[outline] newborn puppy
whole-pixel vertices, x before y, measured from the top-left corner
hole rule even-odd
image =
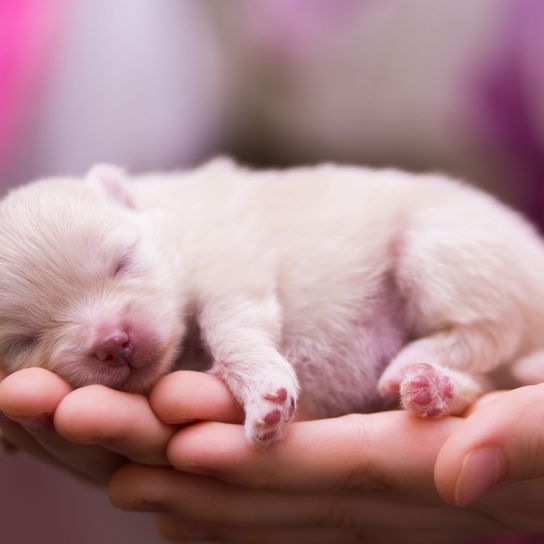
[[[279,171],[251,171],[219,158],[194,171],[129,178],[113,167],[97,166],[82,180],[60,178],[41,180],[11,192],[0,204],[0,351],[10,372],[27,366],[41,366],[58,373],[76,387],[95,383],[143,394],[166,372],[188,366],[185,355],[199,342],[211,360],[209,371],[221,377],[245,409],[247,438],[260,448],[281,437],[297,406],[306,417],[323,417],[378,408],[399,399],[403,407],[427,418],[460,413],[490,386],[485,375],[522,357],[540,366],[538,350],[544,345],[544,247],[534,230],[518,215],[485,194],[436,175],[418,176],[403,172],[328,165]]]

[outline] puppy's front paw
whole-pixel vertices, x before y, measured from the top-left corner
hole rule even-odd
[[[260,449],[265,449],[273,442],[282,438],[289,422],[293,417],[296,407],[296,389],[290,384],[286,384],[270,382],[260,387],[246,404],[245,432],[248,440]]]
[[[453,385],[450,379],[437,368],[431,364],[421,363],[408,366],[400,385],[400,395],[402,407],[415,413],[423,417],[432,418],[444,416],[450,414],[452,410],[453,390]]]

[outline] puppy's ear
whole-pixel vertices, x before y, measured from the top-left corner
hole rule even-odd
[[[98,193],[114,203],[127,208],[135,208],[129,193],[127,185],[127,181],[125,173],[122,169],[116,166],[108,164],[97,164],[90,169],[86,176],[86,180]]]

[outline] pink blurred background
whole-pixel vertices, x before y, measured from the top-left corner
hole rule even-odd
[[[228,2],[155,0],[0,0],[0,191],[36,177],[54,174],[83,174],[95,161],[119,163],[134,172],[192,166],[218,153],[228,153],[254,165],[281,165],[328,160],[451,172],[488,189],[526,212],[544,227],[544,42],[544,3],[539,0],[496,0],[492,2],[437,0],[232,0]],[[20,454],[0,459],[2,530],[6,542],[150,543],[158,541],[150,517],[113,512],[101,490],[91,489]]]

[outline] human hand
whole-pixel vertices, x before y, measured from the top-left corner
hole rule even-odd
[[[463,425],[447,439],[438,456],[435,468],[435,479],[439,492],[448,503],[455,505],[466,505],[472,502],[476,508],[483,504],[493,508],[495,515],[499,509],[501,518],[506,523],[525,518],[526,528],[538,531],[544,530],[542,496],[544,489],[544,431],[541,424],[544,419],[544,383],[520,388],[509,391],[492,393],[478,402],[473,412]]]
[[[284,440],[261,452],[248,445],[243,432],[241,411],[222,383],[211,375],[177,372],[162,379],[151,394],[151,405],[160,418],[171,423],[210,419],[217,420],[197,423],[178,432],[170,441],[167,452],[168,459],[177,470],[131,464],[119,470],[110,483],[110,496],[113,503],[123,509],[160,511],[159,526],[164,537],[178,541],[215,540],[225,542],[418,542],[449,542],[454,536],[502,531],[506,526],[493,518],[493,505],[460,509],[445,505],[435,489],[433,474],[435,460],[444,442],[465,424],[459,417],[425,422],[401,411],[349,416],[327,420],[292,423]],[[512,528],[523,525],[523,520],[510,520]]]
[[[537,402],[542,386],[521,389],[499,395],[495,405],[484,399],[466,422],[456,418],[437,421],[419,421],[402,412],[353,416],[318,422],[296,423],[284,441],[263,454],[247,446],[240,426],[242,412],[220,380],[202,373],[179,372],[166,377],[155,389],[151,399],[154,408],[167,422],[183,424],[195,419],[222,420],[226,423],[199,423],[177,434],[168,446],[168,457],[182,472],[131,465],[117,473],[110,488],[114,502],[126,508],[150,508],[149,501],[167,508],[170,513],[161,518],[163,532],[180,540],[198,529],[228,541],[300,540],[357,542],[361,533],[370,538],[403,541],[414,531],[418,541],[440,542],[446,533],[521,529],[542,530],[540,499],[542,492],[540,480],[510,485],[477,502],[465,511],[445,507],[439,500],[433,486],[433,464],[444,441],[434,475],[445,500],[455,501],[455,478],[463,457],[478,436],[494,436],[508,450],[509,481],[539,475],[539,464],[524,461],[528,453],[534,459],[540,443],[529,422],[541,419]],[[0,383],[0,409],[23,425],[8,420],[1,423],[10,440],[46,459],[94,481],[104,482],[128,458],[142,463],[165,464],[164,451],[174,429],[158,421],[144,398],[95,386],[73,390],[57,376],[42,369],[29,369],[13,374]],[[216,478],[193,474],[210,470]]]
[[[0,383],[0,410],[6,416],[0,423],[3,434],[9,442],[48,462],[96,483],[105,484],[114,472],[128,460],[157,465],[166,464],[165,447],[175,429],[160,422],[151,410],[145,397],[112,390],[102,386],[90,386],[74,390],[57,375],[40,368],[29,368],[14,373],[4,378]]]

